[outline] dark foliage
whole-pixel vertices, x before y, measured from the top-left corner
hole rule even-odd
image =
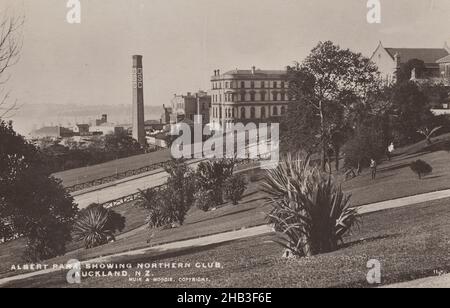
[[[71,238],[71,228],[77,212],[77,206],[73,203],[73,198],[65,191],[60,182],[50,176],[44,165],[42,157],[37,149],[15,133],[11,125],[0,121],[0,221],[3,225],[0,229],[3,233],[0,237],[5,238],[20,236],[26,237],[28,241],[26,256],[27,260],[35,262],[64,254],[65,250],[65,245]]]
[[[418,160],[410,164],[410,166],[411,170],[420,178],[418,179],[422,179],[422,177],[430,174],[433,172],[433,168],[426,162],[422,160]]]
[[[181,225],[183,224],[187,213],[194,203],[195,183],[195,178],[193,173],[187,164],[182,161],[177,160],[170,163],[165,169],[169,176],[166,185],[162,187],[149,189],[141,192],[142,198],[142,206],[149,210],[148,223],[151,228],[158,228],[167,226],[175,223]]]
[[[224,188],[225,183],[233,174],[235,164],[235,160],[222,159],[224,160],[217,160],[204,162],[200,163],[197,169],[196,176],[197,190],[204,191],[212,191],[214,195],[214,206],[217,206],[223,204]]]
[[[247,183],[245,177],[239,174],[236,174],[226,180],[225,185],[225,194],[226,200],[232,201],[233,205],[236,205],[241,201],[244,194],[247,188]]]
[[[125,227],[126,218],[110,209],[106,209],[101,205],[93,204],[81,211],[74,226],[74,234],[76,239],[84,242],[85,248],[88,249],[103,245],[114,239],[114,234],[122,231]]]

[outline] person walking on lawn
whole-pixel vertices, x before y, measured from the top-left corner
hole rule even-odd
[[[371,171],[372,180],[375,180],[376,179],[377,171],[377,164],[376,160],[372,158],[370,163],[370,167]]]
[[[393,142],[392,141],[388,147],[387,152],[388,159],[390,162],[393,155],[394,150],[395,152],[395,147]]]

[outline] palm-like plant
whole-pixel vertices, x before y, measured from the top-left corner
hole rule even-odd
[[[89,207],[80,213],[78,220],[74,223],[74,235],[77,240],[83,241],[86,249],[88,249],[103,245],[108,243],[109,239],[114,239],[114,232],[123,230],[125,225],[125,218],[122,216],[110,210],[106,209],[100,205],[93,204]]]
[[[333,251],[338,248],[339,242],[343,242],[344,235],[348,233],[358,220],[358,215],[356,210],[350,207],[350,196],[344,194],[340,186],[336,184],[331,176],[323,174],[319,168],[310,164],[310,160],[299,155],[295,157],[288,155],[286,159],[280,163],[277,169],[269,170],[263,185],[263,189],[268,195],[268,202],[274,207],[268,216],[269,222],[274,224],[275,230],[285,235],[284,240],[280,244],[289,249],[296,255],[300,257],[309,256]]]
[[[170,197],[171,195],[167,193],[167,189],[159,189],[151,188],[144,191],[140,191],[142,201],[141,206],[145,207],[149,212],[147,219],[147,223],[151,229],[165,227],[172,223],[176,220],[172,211],[171,205],[164,196]]]
[[[213,191],[214,195],[214,205],[217,206],[223,204],[224,184],[233,174],[234,169],[235,165],[235,160],[223,159],[222,160],[218,160],[203,162],[199,164],[197,169],[196,176],[196,182],[199,190],[208,191]]]
[[[428,144],[430,145],[432,144],[432,140],[431,139],[434,134],[441,129],[442,129],[442,126],[441,126],[431,129],[427,128],[427,127],[419,129],[417,132],[425,137]]]

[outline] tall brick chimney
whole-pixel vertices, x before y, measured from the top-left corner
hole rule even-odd
[[[140,55],[133,55],[132,74],[132,87],[133,91],[132,114],[132,137],[136,140],[142,145],[146,145],[146,138],[144,122],[144,104],[143,81],[143,57]]]

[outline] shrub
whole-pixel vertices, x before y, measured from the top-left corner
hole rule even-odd
[[[196,174],[197,189],[204,191],[212,191],[214,196],[214,205],[219,205],[223,204],[224,186],[226,180],[232,176],[234,171],[235,161],[231,160],[223,159],[224,160],[219,160],[203,162],[199,165]]]
[[[433,170],[431,166],[429,164],[422,160],[418,160],[412,163],[411,163],[410,167],[411,169],[419,178],[420,179],[425,175],[431,174]]]
[[[225,196],[227,200],[232,201],[233,205],[237,205],[239,201],[241,201],[244,193],[247,188],[247,183],[245,179],[246,178],[241,175],[237,174],[229,178],[225,183]]]
[[[268,216],[270,223],[274,224],[276,231],[285,235],[280,244],[289,249],[297,256],[302,257],[335,251],[343,240],[344,235],[348,233],[358,220],[358,215],[355,209],[350,208],[350,196],[345,195],[340,186],[336,185],[332,177],[321,172],[319,168],[310,164],[309,160],[299,156],[294,159],[289,155],[276,169],[267,171],[267,175],[264,181],[263,190],[269,195],[268,200],[273,207],[271,212]]]
[[[125,227],[125,217],[111,210],[107,209],[100,205],[96,204],[92,204],[87,208],[81,211],[79,217],[74,226],[74,234],[76,239],[84,242],[85,249],[88,249],[103,245],[112,239],[114,239],[114,234],[119,231],[122,231]]]
[[[39,225],[35,225],[33,234],[27,237],[27,246],[24,255],[24,259],[29,262],[34,262],[44,260],[63,255],[67,251],[65,246],[66,242],[70,240],[69,233],[70,235],[70,227],[67,225],[62,225],[51,217],[43,217]]]
[[[210,190],[206,191],[202,190],[199,190],[195,195],[195,206],[199,209],[205,212],[209,211],[209,210],[215,206],[215,196],[214,192]]]
[[[166,187],[158,189],[152,188],[145,191],[141,191],[142,206],[146,208],[149,212],[147,219],[148,226],[152,229],[172,227],[175,224],[181,225],[184,223],[185,217],[190,207],[184,206],[183,203],[173,191]]]
[[[187,165],[181,161],[172,161],[165,169],[169,176],[167,183],[163,188],[153,188],[145,191],[141,191],[141,205],[149,210],[149,215],[147,221],[150,228],[159,228],[168,226],[176,223],[182,225],[189,210],[194,202],[195,183],[195,179],[194,175]]]

